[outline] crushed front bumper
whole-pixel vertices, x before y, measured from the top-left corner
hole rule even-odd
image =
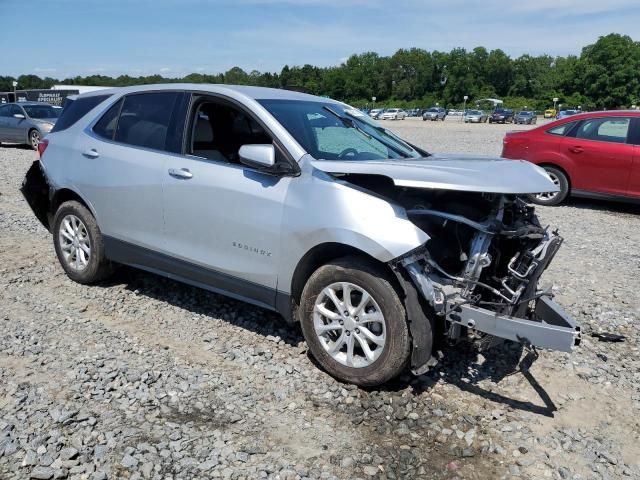
[[[447,314],[447,320],[455,324],[501,338],[544,348],[568,352],[575,346],[579,345],[581,337],[580,326],[556,303],[546,295],[537,299],[532,319],[526,319],[500,315],[494,312],[479,307],[468,305],[460,305]]]

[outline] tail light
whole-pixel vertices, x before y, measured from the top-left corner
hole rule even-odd
[[[38,158],[41,159],[45,151],[48,146],[49,142],[47,139],[42,139],[37,146]]]

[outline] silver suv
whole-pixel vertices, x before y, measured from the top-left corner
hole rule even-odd
[[[525,203],[526,194],[557,190],[543,170],[527,162],[431,155],[392,133],[353,107],[329,99],[275,89],[213,85],[172,84],[115,89],[82,95],[68,102],[57,125],[40,146],[41,158],[29,169],[21,190],[38,218],[52,232],[55,251],[68,277],[85,285],[103,279],[116,263],[131,265],[279,312],[289,323],[299,322],[311,353],[327,372],[342,380],[361,385],[378,385],[396,376],[407,366],[418,375],[434,364],[435,345],[444,340],[502,338],[568,352],[579,341],[579,327],[552,301],[550,291],[538,289],[538,279],[560,246],[562,238],[538,223],[532,207]]]

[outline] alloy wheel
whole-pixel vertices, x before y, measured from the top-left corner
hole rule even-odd
[[[71,268],[77,271],[82,271],[88,266],[91,256],[91,245],[88,230],[82,221],[76,215],[70,214],[64,217],[61,222],[58,233],[58,238],[60,247],[65,263]]]
[[[562,192],[545,192],[536,194],[535,197],[536,199],[544,201],[549,201],[553,199],[558,196]],[[560,189],[561,185],[560,180],[558,176],[551,172],[547,171],[546,173],[548,174],[550,178],[556,186]]]
[[[326,352],[335,360],[341,364],[349,367],[360,368],[369,366],[379,358],[384,349],[386,341],[386,327],[383,313],[376,301],[366,290],[352,283],[346,282],[338,282],[330,285],[323,289],[316,299],[313,311],[314,330]]]
[[[33,130],[30,135],[30,139],[31,145],[33,149],[37,149],[38,145],[40,142],[40,135],[38,131],[34,130]]]

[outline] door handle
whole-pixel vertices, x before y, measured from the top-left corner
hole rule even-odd
[[[83,152],[83,156],[94,159],[99,157],[99,153],[95,150],[97,149],[90,149]]]
[[[176,178],[185,179],[190,179],[194,176],[193,175],[188,169],[184,168],[178,169],[170,168],[168,171],[169,175],[170,175]]]
[[[569,150],[573,153],[581,153],[585,150],[580,146],[575,146],[573,147],[569,147]]]

